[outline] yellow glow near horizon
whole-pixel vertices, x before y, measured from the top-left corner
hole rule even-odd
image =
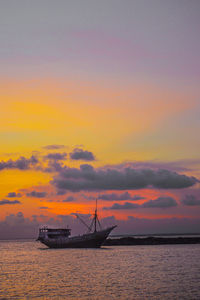
[[[147,142],[144,149],[137,149],[137,147],[126,146],[128,140],[133,141],[140,136],[146,135],[165,122],[168,117],[180,113],[193,105],[193,101],[187,102],[188,96],[182,92],[168,91],[162,88],[158,89],[152,86],[142,84],[124,89],[112,86],[108,88],[100,85],[92,85],[88,83],[60,82],[50,80],[42,81],[7,82],[3,88],[3,92],[0,100],[2,104],[0,115],[0,134],[2,141],[2,152],[23,152],[35,150],[44,145],[54,143],[58,143],[73,146],[81,144],[90,149],[102,160],[107,163],[118,163],[124,160],[138,159],[139,160],[155,158],[153,153],[153,149],[149,148]],[[167,158],[167,153],[169,145],[166,150],[159,151],[158,156]],[[8,89],[9,85],[13,88]]]

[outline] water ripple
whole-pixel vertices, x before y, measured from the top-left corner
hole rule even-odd
[[[199,287],[200,277],[199,273],[200,267],[200,245],[172,245],[150,246],[128,246],[104,247],[101,249],[48,249],[33,241],[2,241],[0,244],[0,299],[22,299],[27,298],[31,299],[38,298],[48,299],[52,298],[57,299],[92,299],[96,300],[107,299],[160,299],[200,299],[200,294]]]

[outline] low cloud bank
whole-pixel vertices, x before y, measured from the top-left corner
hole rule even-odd
[[[156,233],[160,234],[165,233],[199,233],[200,223],[200,218],[170,218],[156,219],[136,218],[131,216],[124,220],[118,220],[113,216],[101,219],[101,223],[104,228],[115,224],[117,227],[113,232],[113,234],[152,234]],[[33,215],[31,219],[25,218],[22,212],[18,212],[17,214],[12,214],[8,216],[4,220],[0,222],[0,239],[8,239],[27,238],[31,238],[36,239],[38,235],[38,230],[40,225],[44,225],[64,227],[69,226],[72,230],[72,235],[80,234],[87,231],[83,226],[74,216],[70,215],[61,215],[56,218],[50,218],[46,216],[42,215]],[[89,225],[91,221],[90,215],[82,215],[84,221]]]

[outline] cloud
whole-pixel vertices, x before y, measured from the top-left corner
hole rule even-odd
[[[53,145],[48,145],[43,147],[44,149],[51,150],[55,150],[65,148],[65,146],[64,145],[52,144]]]
[[[59,162],[55,160],[51,160],[48,162],[48,166],[42,171],[47,172],[58,172],[62,171],[63,166],[62,163]]]
[[[65,160],[67,156],[67,153],[51,153],[47,154],[44,158],[46,159],[58,161],[56,160]]]
[[[72,196],[69,196],[64,200],[61,202],[74,202],[75,200],[76,199]]]
[[[30,218],[25,217],[22,212],[17,212],[19,213],[7,215],[4,220],[0,220],[0,239],[7,239],[28,238],[32,238],[36,239],[39,231],[39,227],[44,225],[55,228],[66,228],[66,223],[73,231],[73,235],[81,234],[86,232],[86,230],[78,220],[75,216],[70,215],[66,215],[51,217],[45,216],[44,214],[34,215]],[[84,219],[89,225],[91,221],[90,215],[86,215]],[[44,207],[40,212],[46,213]]]
[[[167,234],[172,233],[176,234],[181,233],[199,233],[200,223],[200,218],[175,218],[177,217],[169,218],[153,219],[143,218],[139,218],[131,216],[124,220],[118,220],[113,217],[104,218],[101,222],[103,226],[107,225],[110,226],[115,223],[118,227],[115,230],[115,234],[152,234],[150,235],[156,234],[160,234],[164,233]]]
[[[140,196],[140,195],[131,196],[130,193],[126,192],[121,194],[120,195],[115,193],[109,194],[103,194],[99,195],[98,199],[104,200],[107,201],[114,201],[131,200],[141,200],[146,198]]]
[[[40,198],[44,198],[47,194],[46,192],[41,192],[33,191],[31,192],[26,194],[27,196],[32,197]]]
[[[78,160],[93,161],[95,160],[95,158],[92,152],[86,151],[87,150],[83,150],[79,148],[75,148],[73,151],[73,152],[70,153],[70,158],[73,160]]]
[[[166,170],[139,169],[129,168],[125,168],[121,170],[111,169],[95,169],[90,165],[84,164],[77,168],[70,168],[66,166],[62,168],[58,175],[56,175],[51,183],[59,189],[64,189],[76,192],[83,190],[128,190],[141,189],[149,187],[159,188],[164,189],[177,189],[186,188],[194,185],[198,181],[195,177],[191,177],[174,172]]]
[[[101,224],[103,228],[108,226],[117,225],[117,228],[115,230],[115,234],[144,234],[181,233],[199,233],[200,223],[200,218],[170,218],[154,219],[138,218],[131,216],[124,220],[119,220],[114,217],[115,216],[112,216],[101,219]],[[61,215],[53,218],[41,214],[39,215],[33,215],[31,219],[25,217],[21,211],[16,214],[11,214],[5,217],[5,219],[0,221],[0,239],[32,238],[36,239],[38,235],[38,229],[40,225],[46,225],[61,228],[67,224],[72,230],[72,234],[75,235],[85,233],[85,229],[80,222],[76,218],[71,215]],[[87,224],[91,224],[91,219],[89,215],[85,215],[84,220]]]
[[[11,205],[16,204],[20,204],[22,203],[18,200],[14,200],[2,199],[4,200],[0,200],[0,205],[8,205],[6,204]]]
[[[57,195],[63,195],[67,193],[67,191],[65,190],[58,190],[56,194]]]
[[[126,202],[123,204],[115,203],[110,207],[105,207],[102,209],[107,210],[123,210],[136,209],[140,207],[140,205],[134,203]]]
[[[177,206],[177,203],[175,199],[171,197],[160,197],[154,200],[150,200],[142,204],[142,207],[147,208],[166,208],[173,207]]]
[[[200,164],[200,159],[182,159],[184,160],[170,161],[166,162],[162,161],[158,161],[154,160],[150,161],[134,161],[126,162],[125,164],[128,168],[129,167],[140,169],[143,168],[148,169],[152,169],[156,170],[161,169],[166,169],[172,171],[182,172],[192,170],[192,167]],[[124,165],[124,163],[116,165],[116,167],[120,168],[122,167],[123,169]]]
[[[14,214],[7,215],[4,221],[0,221],[0,239],[8,239],[25,238],[29,238],[33,237],[33,238],[37,237],[38,228],[39,224],[38,224],[37,220],[31,220],[27,218],[24,218],[24,216],[22,212],[18,212],[16,215]]]
[[[49,207],[44,206],[40,206],[42,207],[39,207],[39,209],[49,209]]]
[[[198,199],[193,195],[185,195],[185,198],[181,200],[182,203],[187,206],[200,206],[200,200]]]
[[[38,160],[33,154],[30,158],[26,158],[22,156],[19,159],[15,160],[9,159],[11,160],[5,161],[1,161],[0,164],[0,170],[7,169],[14,169],[25,170],[29,169],[34,166],[34,165],[38,163]]]
[[[13,198],[17,197],[21,197],[22,196],[21,193],[11,192],[9,193],[8,193],[6,197]]]
[[[171,197],[160,197],[154,200],[150,200],[140,205],[138,204],[127,202],[126,202],[123,204],[115,203],[110,207],[104,207],[104,209],[109,210],[122,210],[127,209],[146,208],[167,208],[177,206],[177,204],[176,200]]]

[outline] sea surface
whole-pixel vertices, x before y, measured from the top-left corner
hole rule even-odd
[[[200,300],[200,245],[167,245],[145,246],[126,246],[104,247],[101,249],[49,249],[38,242],[31,240],[20,240],[16,241],[0,241],[0,299],[107,299],[160,299],[185,299],[190,300],[195,299]]]

